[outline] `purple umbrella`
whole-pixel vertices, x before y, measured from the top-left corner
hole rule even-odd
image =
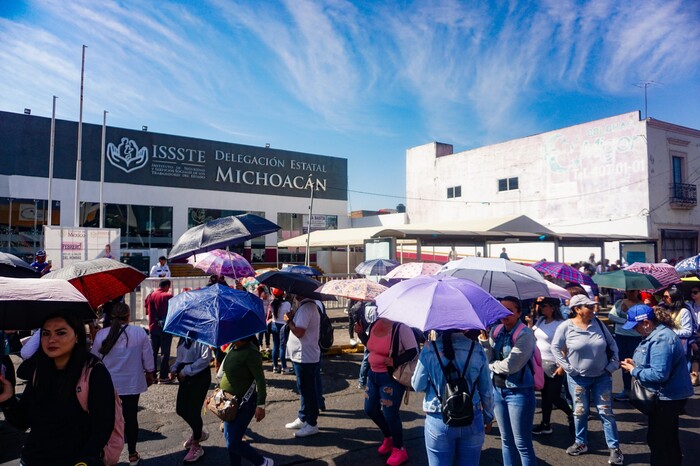
[[[556,279],[562,280],[566,282],[590,285],[595,285],[591,277],[564,263],[541,261],[531,265],[533,268],[542,274],[550,276]]]
[[[512,313],[499,303],[496,299],[470,280],[443,276],[421,275],[398,284],[390,288],[377,297],[378,316],[406,324],[422,331],[455,329],[460,330],[476,329],[485,330],[493,323]]]

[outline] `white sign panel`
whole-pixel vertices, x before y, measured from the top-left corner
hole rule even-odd
[[[44,226],[45,249],[47,253],[47,259],[52,262],[53,270],[64,267],[76,262],[105,257],[112,258],[116,260],[120,260],[120,229],[115,229],[56,227]]]

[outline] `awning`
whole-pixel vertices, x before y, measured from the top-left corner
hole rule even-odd
[[[310,235],[310,247],[332,247],[355,246],[360,246],[364,245],[364,240],[372,238],[379,232],[387,228],[383,226],[371,227],[328,230],[312,231]],[[306,247],[307,235],[305,234],[279,242],[277,247],[292,248],[297,248]]]

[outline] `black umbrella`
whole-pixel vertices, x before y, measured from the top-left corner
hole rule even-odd
[[[16,278],[40,278],[40,274],[27,263],[18,257],[12,254],[0,252],[0,276]]]
[[[38,279],[20,279],[0,277],[0,330],[30,330],[40,327],[49,315],[59,311],[73,313],[84,320],[97,319],[84,296],[72,285],[68,281],[62,280]]]
[[[243,214],[243,215],[224,217],[210,221],[187,230],[175,243],[170,253],[169,259],[174,260],[188,257],[198,253],[243,243],[248,240],[278,231],[282,227],[259,216],[251,214]]]
[[[322,294],[315,291],[323,284],[305,275],[291,272],[279,271],[268,271],[256,277],[259,282],[265,285],[281,289],[288,293],[296,294],[313,299],[328,301],[336,301],[335,296]]]

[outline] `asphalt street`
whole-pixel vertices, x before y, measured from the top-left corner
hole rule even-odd
[[[353,353],[346,343],[349,338],[340,318],[335,319],[337,351],[323,360],[323,380],[327,409],[319,418],[320,435],[297,440],[284,425],[296,418],[299,402],[293,375],[269,373],[270,363],[265,363],[268,391],[266,417],[261,423],[252,422],[248,433],[250,443],[264,455],[273,458],[276,465],[382,465],[387,460],[375,452],[381,441],[381,433],[363,412],[364,392],[357,388],[357,376],[362,353]],[[178,387],[174,385],[153,385],[141,398],[139,450],[143,466],[182,465],[185,452],[182,445],[190,433],[184,421],[175,414],[175,400]],[[579,457],[569,457],[564,450],[573,442],[568,433],[564,415],[559,411],[553,411],[553,435],[535,437],[535,449],[541,465],[606,465],[608,456],[600,422],[594,413],[589,423],[590,431],[589,452]],[[614,406],[625,464],[649,464],[649,451],[646,445],[646,418],[626,403],[615,402]],[[411,392],[408,405],[402,407],[405,443],[409,456],[408,465],[427,465],[423,435],[424,416],[421,409],[422,394]],[[687,414],[681,417],[681,439],[685,456],[684,465],[700,465],[700,389],[696,389],[696,394],[687,404]],[[223,434],[219,430],[219,420],[207,413],[204,417],[205,427],[212,435],[204,445],[205,456],[197,463],[203,465],[229,465]],[[0,464],[17,465],[23,435],[0,420]],[[502,464],[498,429],[496,425],[486,438],[480,465]],[[618,370],[614,379],[616,392],[620,388],[621,378]],[[120,464],[129,464],[124,453]],[[534,419],[539,422],[539,408]]]

